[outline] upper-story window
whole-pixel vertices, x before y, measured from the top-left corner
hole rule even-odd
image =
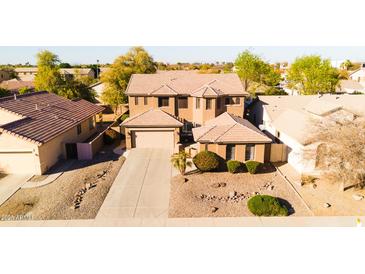
[[[90,130],[94,129],[96,124],[95,121],[95,116],[91,117],[90,117],[88,121],[89,123],[89,128]]]
[[[169,105],[169,97],[158,97],[158,107],[168,107]]]
[[[134,96],[135,104],[136,105],[138,105],[138,99],[140,99],[136,96],[135,98]]]
[[[179,97],[178,100],[178,108],[184,108],[184,109],[188,108],[188,98],[186,97]]]
[[[81,124],[78,124],[77,127],[77,133],[79,136],[82,132],[82,128]]]
[[[148,105],[148,97],[144,97],[144,105]]]
[[[206,101],[206,108],[207,110],[212,109],[212,99],[211,98],[207,98]]]
[[[200,109],[200,103],[201,105],[200,101],[201,103],[201,98],[196,98],[196,109]]]
[[[231,105],[235,104],[239,105],[240,103],[240,99],[242,98],[238,97],[226,97],[225,100],[225,105]]]

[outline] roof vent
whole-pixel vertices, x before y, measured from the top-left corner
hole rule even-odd
[[[14,95],[14,100],[17,100],[17,96],[15,92]]]
[[[38,110],[38,104],[35,104],[35,110]]]

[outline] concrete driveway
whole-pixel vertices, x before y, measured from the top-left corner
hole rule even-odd
[[[26,183],[28,179],[32,177],[32,175],[20,175],[10,174],[0,179],[0,205],[1,205],[7,200],[17,191]]]
[[[167,218],[168,214],[169,197],[170,189],[170,184],[172,173],[172,168],[170,161],[171,151],[162,149],[140,148],[130,150],[127,159],[118,174],[103,204],[100,209],[96,218],[99,219],[135,218]]]

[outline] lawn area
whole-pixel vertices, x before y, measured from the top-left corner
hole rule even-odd
[[[92,161],[75,161],[71,167],[53,182],[47,185],[35,188],[25,189],[20,189],[7,201],[0,207],[0,216],[6,216],[29,215],[31,219],[36,220],[65,219],[89,219],[95,217],[109,190],[125,159],[113,153],[114,144],[110,146],[105,146],[102,151],[97,154]],[[75,209],[74,202],[78,192],[91,182],[93,184],[84,194],[79,208]]]
[[[216,172],[196,173],[184,176],[179,175],[172,178],[170,195],[169,214],[169,218],[182,217],[230,217],[253,216],[248,210],[247,203],[250,197],[259,194],[264,194],[278,197],[288,207],[290,216],[310,216],[311,214],[302,201],[284,179],[269,165],[265,172],[257,174],[241,173],[233,174],[226,172]]]

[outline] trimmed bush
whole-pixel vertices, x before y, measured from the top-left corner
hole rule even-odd
[[[261,164],[260,162],[254,161],[247,161],[245,164],[249,173],[251,174],[255,174],[257,173],[259,168]]]
[[[194,164],[199,170],[204,172],[216,170],[219,166],[220,162],[219,160],[219,156],[215,153],[210,151],[201,151],[196,155],[194,156],[193,161]]]
[[[230,173],[235,173],[242,172],[243,170],[243,163],[240,162],[235,160],[231,160],[227,161],[227,168]]]
[[[114,143],[114,141],[118,139],[118,135],[119,135],[115,130],[109,129],[105,131],[103,137],[104,142],[106,145],[110,145]]]
[[[287,216],[288,214],[288,210],[285,206],[280,204],[278,198],[267,195],[257,195],[249,199],[247,205],[251,213],[252,213],[257,216]]]

